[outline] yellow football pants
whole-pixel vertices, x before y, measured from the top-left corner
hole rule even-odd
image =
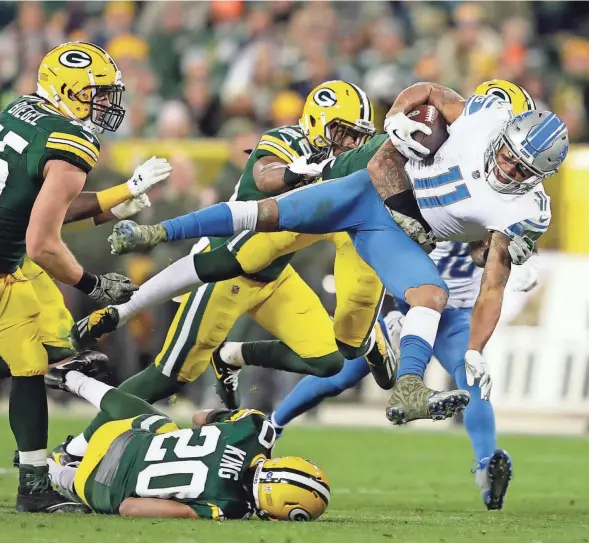
[[[187,382],[196,380],[207,368],[213,351],[224,341],[237,319],[246,312],[260,325],[304,359],[324,356],[338,351],[333,334],[333,324],[317,296],[289,264],[275,282],[264,283],[241,277],[201,286],[198,290],[183,296],[181,304],[169,329],[163,348],[156,358],[155,364],[165,376],[176,376],[180,381]]]

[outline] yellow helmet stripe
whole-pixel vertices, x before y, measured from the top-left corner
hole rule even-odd
[[[282,468],[268,470],[263,468],[260,475],[260,484],[266,484],[277,483],[285,481],[296,486],[317,492],[324,501],[328,504],[330,497],[330,491],[328,486],[314,479],[305,474],[297,473],[295,471]],[[273,477],[270,479],[264,479],[264,474],[271,473]]]
[[[98,148],[90,141],[71,134],[59,132],[54,132],[49,135],[48,141],[53,141],[57,143],[68,143],[75,144],[76,147],[80,148],[86,152],[90,155],[96,160],[98,160],[99,152]]]
[[[524,95],[528,104],[530,110],[535,110],[536,106],[535,102],[529,93],[522,87],[518,85],[517,85]]]
[[[360,119],[367,121],[371,121],[372,117],[372,107],[371,103],[366,94],[361,88],[351,83],[348,84],[355,90],[358,95],[360,102]]]

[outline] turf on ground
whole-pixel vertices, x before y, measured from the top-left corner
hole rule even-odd
[[[385,430],[318,428],[291,428],[278,443],[276,453],[303,455],[324,466],[332,486],[332,500],[329,510],[320,521],[306,524],[274,523],[257,521],[237,522],[138,520],[101,516],[25,515],[13,513],[16,474],[9,468],[13,445],[7,419],[2,416],[0,424],[4,438],[0,444],[0,542],[53,543],[190,543],[205,542],[266,543],[396,542],[499,543],[589,542],[589,439],[550,437],[503,437],[500,442],[513,455],[515,474],[505,509],[499,513],[484,510],[469,470],[471,454],[466,437],[460,434],[419,433],[398,429]],[[82,428],[84,421],[52,418],[50,444]]]

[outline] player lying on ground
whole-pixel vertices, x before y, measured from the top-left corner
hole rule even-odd
[[[433,348],[433,354],[459,387],[469,391],[472,397],[464,412],[464,423],[476,458],[475,480],[482,493],[484,503],[488,509],[501,509],[512,472],[511,460],[506,452],[497,448],[494,413],[491,402],[484,401],[477,392],[472,376],[465,367],[464,358],[468,343],[472,308],[478,293],[482,271],[471,260],[468,244],[456,242],[440,242],[430,256],[449,287],[449,298],[447,306],[442,314],[438,331]],[[300,381],[291,392],[278,406],[271,416],[271,420],[279,435],[290,421],[318,405],[327,397],[333,397],[354,386],[367,375],[369,371],[364,360],[346,361],[342,371],[336,376],[325,378],[307,377]],[[398,350],[402,325],[408,306],[404,301],[396,300],[397,309],[379,320],[383,330],[387,332],[394,350]],[[508,282],[508,289],[516,293],[533,288],[535,283],[535,272],[529,261],[521,267],[522,276]]]
[[[202,411],[193,415],[193,428],[180,429],[174,422],[141,399],[104,384],[87,375],[97,375],[106,358],[90,360],[78,355],[76,360],[63,362],[51,368],[45,379],[48,386],[77,394],[108,414],[111,421],[96,429],[79,465],[62,465],[59,450],[52,453],[50,463],[52,482],[71,498],[80,500],[97,513],[139,517],[225,519],[248,519],[255,513],[263,519],[304,521],[316,519],[326,510],[330,497],[329,482],[321,469],[307,460],[297,457],[270,458],[276,437],[275,429],[263,413],[249,409],[234,411],[223,409]]]
[[[447,288],[432,262],[395,222],[382,204],[381,196],[390,201],[408,174],[423,221],[438,240],[457,240],[473,242],[473,261],[485,267],[481,291],[473,311],[473,324],[466,356],[488,400],[491,378],[481,352],[493,331],[500,313],[503,291],[511,268],[510,241],[516,237],[536,239],[546,230],[550,220],[549,201],[540,182],[554,174],[565,159],[568,148],[568,133],[562,121],[553,113],[531,111],[514,117],[510,106],[492,96],[473,96],[466,101],[449,89],[422,82],[400,93],[393,110],[396,120],[406,118],[404,130],[410,132],[421,127],[402,115],[426,101],[438,109],[450,125],[450,134],[432,164],[406,159],[388,142],[381,146],[368,165],[368,169],[344,178],[307,187],[281,197],[257,202],[232,202],[220,204],[153,226],[118,228],[115,241],[119,248],[150,246],[158,242],[208,235],[220,235],[254,228],[261,231],[285,230],[312,233],[347,231],[352,235],[357,251],[377,272],[388,290],[412,306],[406,317],[401,345],[401,369],[386,414],[395,423],[421,418],[430,418],[439,409],[455,409],[452,405],[432,405],[431,392],[423,385],[422,376],[430,357],[440,317],[447,300]],[[178,261],[162,273],[147,296],[172,277],[178,287],[199,281],[192,262]],[[456,399],[463,406],[468,396]]]
[[[40,63],[37,93],[20,97],[0,112],[1,142],[0,157],[0,355],[12,376],[9,417],[20,454],[20,465],[17,512],[51,512],[61,509],[67,501],[51,489],[47,465],[47,403],[43,375],[47,370],[49,357],[63,344],[51,345],[55,330],[46,326],[48,321],[47,294],[40,285],[49,276],[77,288],[102,305],[127,301],[137,287],[127,278],[118,274],[95,275],[83,269],[61,240],[61,229],[65,221],[83,218],[82,210],[96,207],[97,196],[80,194],[88,175],[99,158],[100,145],[95,133],[118,128],[125,114],[120,102],[124,88],[119,70],[112,59],[105,51],[91,44],[75,42],[61,45],[50,51]],[[28,279],[38,268],[22,271],[25,255],[48,274],[38,281]],[[166,177],[170,167],[166,165],[160,173]]]

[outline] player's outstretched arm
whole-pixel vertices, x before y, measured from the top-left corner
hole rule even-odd
[[[164,518],[191,518],[195,519],[199,518],[195,511],[187,505],[173,500],[154,498],[126,498],[121,504],[119,508],[119,512],[120,516],[133,517]]]
[[[28,256],[55,278],[80,290],[102,304],[127,302],[138,287],[132,285],[129,279],[118,274],[109,274],[102,276],[97,276],[87,272],[83,269],[61,239],[61,230],[68,207],[81,191],[87,176],[82,170],[67,162],[59,160],[49,160],[45,166],[44,173],[44,182],[32,208],[26,235],[26,247]]]
[[[481,282],[481,289],[473,310],[471,321],[471,331],[468,345],[468,349],[481,353],[494,331],[500,316],[505,287],[509,278],[511,269],[511,258],[509,252],[510,237],[501,232],[493,232],[490,242],[487,258]]]

